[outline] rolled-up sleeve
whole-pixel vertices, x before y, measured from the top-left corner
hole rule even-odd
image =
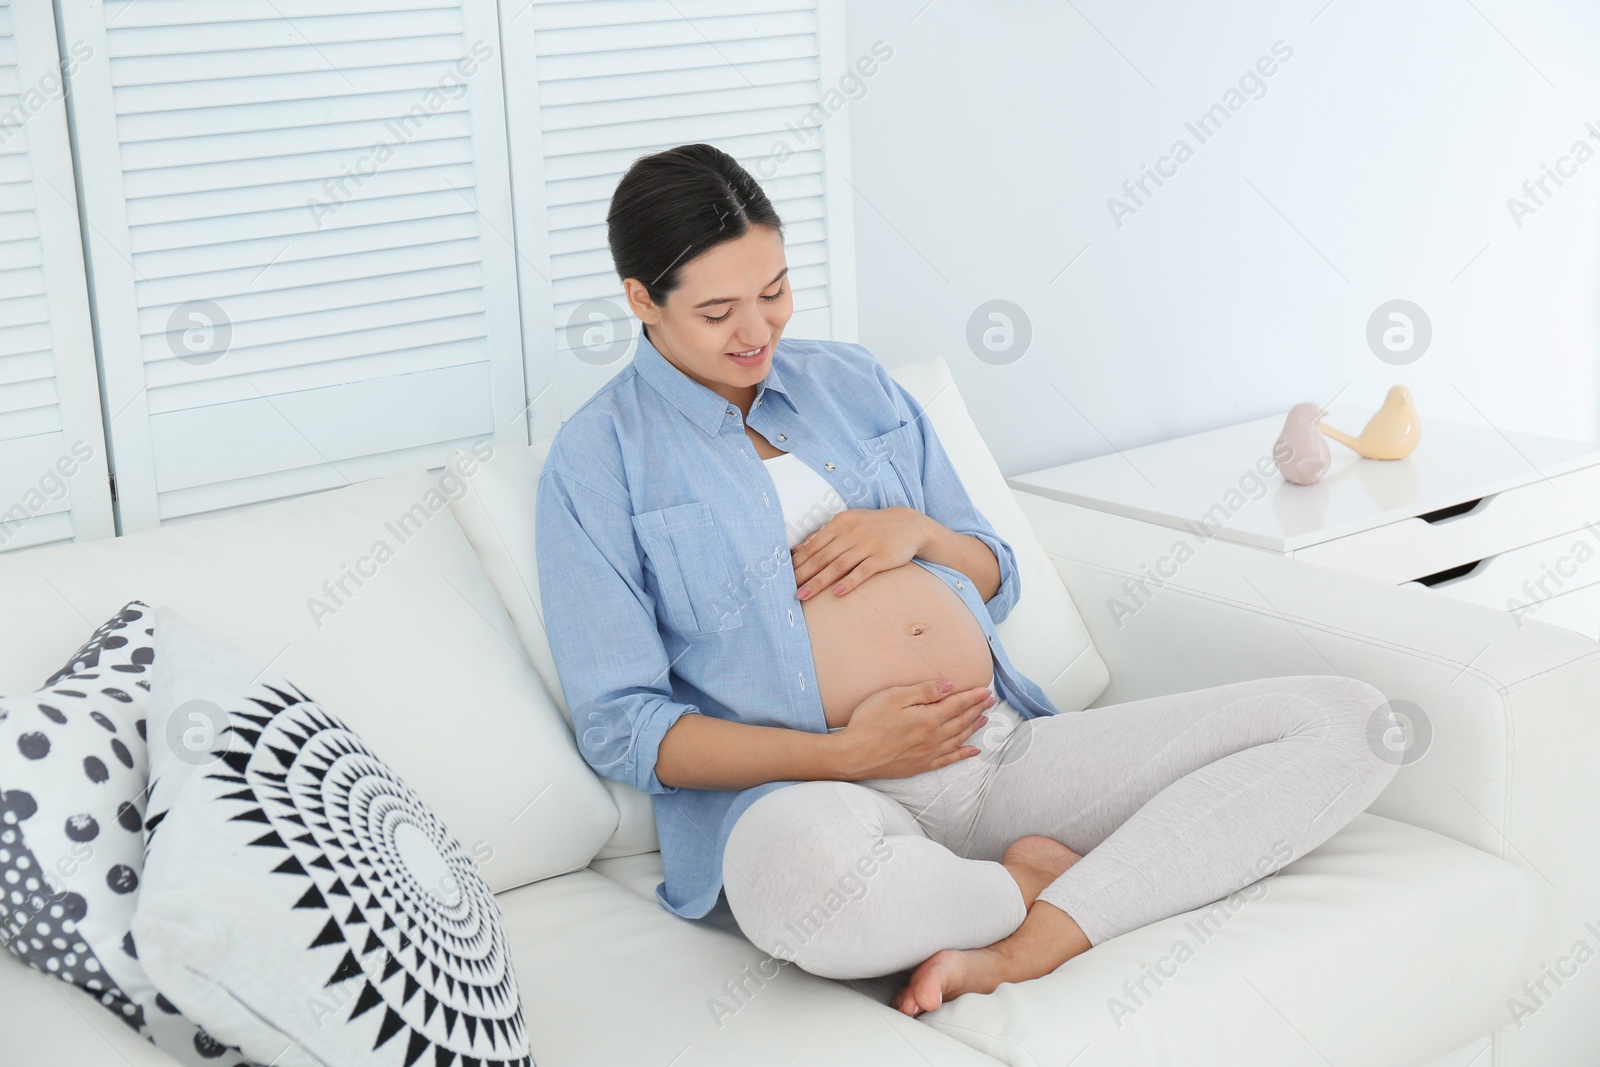
[[[881,377],[894,398],[900,417],[917,428],[921,446],[924,512],[947,529],[977,538],[991,549],[999,565],[1000,583],[996,592],[985,604],[994,623],[1001,623],[1010,613],[1020,597],[1020,585],[1014,551],[974,504],[922,406],[906,389],[885,370],[880,370]]]
[[[543,620],[581,754],[598,774],[653,795],[678,791],[661,783],[655,772],[659,745],[667,730],[684,714],[699,713],[698,707],[672,700],[669,679],[670,662],[655,621],[653,599],[643,583],[643,569],[627,504],[557,468],[554,454],[541,473],[536,496],[536,545]]]

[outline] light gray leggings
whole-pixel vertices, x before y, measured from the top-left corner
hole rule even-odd
[[[760,949],[827,978],[869,978],[912,968],[940,949],[982,947],[1012,934],[1026,917],[1020,887],[999,861],[1010,844],[1029,834],[1050,837],[1083,856],[1038,896],[1073,917],[1093,945],[1141,926],[1221,899],[1314,849],[1368,806],[1392,778],[1400,760],[1379,741],[1394,725],[1384,695],[1370,684],[1335,676],[1291,676],[1256,680],[1028,720],[1002,701],[988,711],[989,723],[970,740],[983,753],[909,778],[802,782],[766,794],[739,816],[726,847],[723,868],[726,902],[741,931]]]

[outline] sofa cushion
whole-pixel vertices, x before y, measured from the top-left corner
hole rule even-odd
[[[552,439],[544,439],[531,446],[476,444],[471,451],[458,450],[452,454],[438,480],[463,531],[504,604],[526,652],[564,718],[570,725],[570,714],[543,625],[536,565],[535,524],[535,489]],[[628,784],[601,779],[620,813],[617,828],[598,854],[602,857],[622,856],[654,851],[659,847],[650,798]]]
[[[1105,942],[1042,978],[952,1000],[919,1020],[1008,1064],[1024,1067],[1069,1063],[1076,1067],[1159,1064],[1165,1067],[1279,1067],[1284,1064],[1423,1064],[1467,1044],[1503,1023],[1508,998],[1539,973],[1532,947],[1545,910],[1538,880],[1512,864],[1427,830],[1363,812],[1316,850],[1216,904],[1180,914]],[[662,875],[659,854],[594,861],[590,868],[650,900]],[[903,986],[907,973],[842,983],[884,1003]]]
[[[934,356],[890,371],[923,407],[970,496],[1001,537],[1013,546],[1023,592],[1009,616],[996,629],[1015,666],[1041,686],[1063,712],[1086,708],[1106,686],[1110,675],[1069,595],[976,428],[943,360]],[[527,446],[474,446],[473,451],[456,450],[440,480],[462,527],[511,616],[531,660],[570,723],[570,716],[543,625],[535,546],[535,493],[551,438]],[[649,852],[658,848],[649,798],[631,786],[606,781],[621,813],[617,831],[599,855],[606,858]]]
[[[1044,690],[1063,713],[1086,709],[1109,684],[1108,667],[1094,647],[1079,612],[977,428],[942,358],[936,356],[894,367],[889,373],[921,404],[972,501],[1014,551],[1022,593],[1009,615],[995,628],[1014,666]]]
[[[578,871],[497,895],[523,996],[533,1060],[540,1067],[584,1067],[639,1064],[663,1067],[745,1067],[750,1064],[869,1064],[875,1067],[997,1067],[993,1059],[861,995],[844,985],[785,967],[773,976],[766,956],[738,937],[670,913],[658,904],[592,871]],[[173,1067],[173,1061],[110,1019],[78,991],[54,982],[0,953],[0,1014],[28,1020],[26,1026],[5,1028],[0,1063],[69,1064],[73,1067]]]
[[[498,909],[474,862],[426,804],[339,715],[278,673],[159,604],[154,614],[157,651],[150,707],[150,782],[144,879],[131,929],[140,960],[166,999],[218,1040],[255,1062],[300,1067],[337,1063],[389,1065],[477,1060],[526,1067],[529,1047],[509,947]],[[194,746],[161,743],[189,722],[211,742]]]
[[[1003,985],[992,994],[961,996],[922,1017],[932,1027],[1016,1067],[1072,1063],[1077,1067],[1158,1063],[1172,1067],[1212,1067],[1217,1064],[1421,1064],[1452,1051],[1504,1024],[1507,1000],[1538,972],[1537,936],[1544,920],[1544,896],[1536,878],[1517,866],[1427,830],[1364,813],[1310,854],[1215,904],[1168,918],[1103,943],[1036,981]]]
[[[474,854],[489,856],[483,875],[496,890],[583,867],[616,827],[617,808],[588,766],[528,659],[490,581],[426,468],[416,463],[389,476],[330,491],[101,541],[79,542],[0,555],[0,589],[23,610],[0,613],[0,692],[32,691],[93,624],[134,599],[166,604],[287,676],[333,706],[384,756]]]
[[[510,935],[538,1067],[587,1067],[594,1064],[708,1065],[787,1064],[870,1064],[876,1067],[994,1064],[994,1060],[840,984],[775,962],[740,936],[665,911],[650,888],[648,898],[589,870],[513,891],[498,897]]]

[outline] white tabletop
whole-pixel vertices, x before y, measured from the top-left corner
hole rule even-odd
[[[1345,446],[1328,439],[1332,464],[1319,483],[1305,487],[1285,481],[1272,464],[1271,452],[1286,415],[1276,415],[1008,478],[1013,488],[1171,527],[1202,531],[1223,539],[1285,553],[1395,521],[1427,513],[1600,462],[1600,445],[1497,430],[1489,426],[1432,420],[1422,414],[1422,439],[1409,458],[1391,461],[1362,459]],[[1333,405],[1324,422],[1357,436],[1375,409]]]

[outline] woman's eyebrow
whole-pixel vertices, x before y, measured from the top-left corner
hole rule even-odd
[[[692,309],[696,310],[722,303],[727,303],[734,302],[738,298],[715,298],[706,300],[694,305]],[[781,279],[787,274],[789,268],[787,266],[762,288],[767,288],[774,284]]]

